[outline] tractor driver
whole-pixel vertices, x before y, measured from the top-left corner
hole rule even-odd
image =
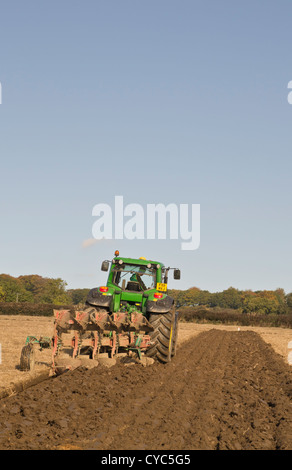
[[[136,290],[134,291],[144,290],[146,289],[143,282],[141,278],[145,272],[145,267],[141,267],[139,271],[139,273],[133,273],[130,279],[130,290]]]

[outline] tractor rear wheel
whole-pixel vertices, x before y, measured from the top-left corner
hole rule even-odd
[[[178,330],[178,326],[174,312],[172,311],[165,314],[150,314],[148,319],[150,323],[153,327],[154,331],[149,333],[151,340],[151,345],[146,352],[146,356],[156,359],[160,362],[165,363],[170,362],[171,358],[175,356],[176,350],[177,338]]]

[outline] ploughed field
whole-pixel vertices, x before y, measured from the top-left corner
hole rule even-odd
[[[217,450],[234,449],[238,450],[261,449],[269,450],[282,449],[292,449],[292,376],[291,367],[260,334],[250,329],[216,328],[209,326],[181,341],[176,356],[172,362],[166,365],[156,363],[148,367],[137,365],[126,366],[118,362],[111,368],[100,366],[87,370],[81,368],[47,380],[10,397],[0,400],[0,449],[65,449],[126,450],[195,450],[200,449]]]

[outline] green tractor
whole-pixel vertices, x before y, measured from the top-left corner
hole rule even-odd
[[[75,367],[82,358],[93,360],[106,356],[110,359],[120,355],[135,357],[139,361],[149,358],[165,363],[170,362],[176,351],[178,330],[178,314],[175,310],[174,299],[167,294],[168,275],[170,270],[174,270],[174,279],[180,279],[180,269],[165,267],[162,263],[143,258],[135,259],[121,257],[116,250],[115,257],[111,260],[102,261],[101,271],[109,271],[108,279],[106,285],[95,288],[89,291],[84,309],[78,311],[64,310],[54,310],[55,319],[54,326],[54,331],[50,346],[53,351],[53,369],[60,365],[66,369]],[[33,350],[33,344],[28,344],[27,349]],[[26,364],[29,359],[25,356]]]
[[[102,309],[110,315],[114,324],[123,318],[123,328],[119,335],[125,335],[130,339],[129,333],[135,332],[135,344],[139,345],[138,352],[143,350],[147,356],[157,359],[161,362],[169,362],[171,357],[175,355],[178,330],[178,315],[175,311],[174,300],[167,293],[168,274],[170,269],[174,269],[174,279],[180,279],[180,270],[164,266],[162,263],[141,258],[137,259],[120,257],[117,250],[112,261],[103,261],[101,268],[103,272],[109,270],[107,285],[93,289],[89,292],[86,303],[88,307],[92,307],[98,310]],[[133,341],[130,341],[128,347],[133,349]],[[134,329],[134,317],[137,321]]]

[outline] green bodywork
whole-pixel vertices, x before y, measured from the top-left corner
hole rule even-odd
[[[143,267],[147,267],[151,263],[151,267],[155,269],[156,275],[156,280],[155,284],[163,282],[162,277],[162,271],[164,267],[162,263],[154,261],[141,259],[136,259],[120,257],[115,257],[111,263],[110,271],[108,277],[107,283],[108,291],[103,295],[112,296],[112,300],[110,308],[111,312],[116,312],[126,310],[128,313],[139,310],[146,314],[146,300],[155,301],[154,294],[160,291],[155,288],[153,288],[142,291],[136,292],[124,290],[113,282],[115,272],[115,268],[119,263],[120,259],[125,265],[134,265]],[[167,293],[160,292],[163,294],[162,299],[166,297]],[[124,306],[126,302],[128,306]]]

